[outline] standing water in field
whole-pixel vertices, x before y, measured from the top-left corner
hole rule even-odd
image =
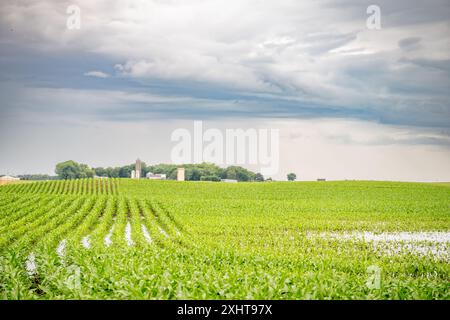
[[[104,242],[107,247],[108,247],[112,244],[112,240],[111,239],[114,229],[115,225],[113,225],[110,230],[106,237],[104,238]]]
[[[131,237],[131,226],[129,222],[128,222],[125,229],[125,238],[128,245],[129,246],[133,246],[134,244],[134,243]]]
[[[341,233],[333,232],[331,233],[320,233],[320,237],[327,237],[345,240],[362,240],[368,242],[372,241],[375,242],[414,242],[425,241],[439,243],[450,243],[450,232],[386,232],[382,233],[364,232],[347,232]]]
[[[37,268],[35,260],[35,256],[34,253],[30,253],[27,259],[26,264],[26,268],[27,272],[30,277],[35,275],[37,272],[36,273]]]
[[[450,252],[448,246],[450,243],[450,232],[386,232],[382,233],[364,232],[344,232],[342,233],[334,232],[326,233],[318,233],[319,237],[339,240],[340,241],[363,241],[371,244],[379,254],[395,255],[406,252],[421,256],[426,256],[431,255],[441,260],[450,261]],[[313,236],[313,233],[308,236]]]
[[[90,241],[89,236],[85,236],[81,241],[82,244],[84,248],[89,249],[91,245],[90,246]]]
[[[145,226],[145,225],[140,226],[142,227],[142,230],[144,237],[148,243],[152,243],[152,238],[151,238],[149,233],[146,227]]]

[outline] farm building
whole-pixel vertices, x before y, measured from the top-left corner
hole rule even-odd
[[[234,179],[221,179],[222,182],[231,183],[237,183],[238,181]]]
[[[166,180],[166,174],[155,174],[151,172],[149,172],[146,174],[146,178],[148,179],[155,180]]]
[[[138,158],[136,161],[135,166],[135,170],[132,170],[131,173],[131,179],[140,179],[141,177],[142,167],[142,163],[140,159]]]

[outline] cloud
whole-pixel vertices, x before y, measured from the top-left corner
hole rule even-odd
[[[5,150],[0,160],[0,167],[17,173],[32,172],[52,172],[56,162],[72,158],[97,166],[120,165],[131,162],[138,156],[150,163],[170,161],[170,131],[180,127],[190,128],[193,119],[206,120],[205,126],[220,128],[281,128],[281,174],[275,178],[285,179],[285,172],[296,172],[300,179],[344,179],[449,180],[450,137],[450,58],[448,0],[421,1],[417,0],[377,0],[381,10],[382,30],[369,30],[366,26],[368,0],[319,1],[203,0],[140,1],[78,0],[74,3],[81,8],[81,30],[67,30],[67,3],[49,0],[2,0],[0,4],[0,134],[0,149]]]
[[[107,81],[115,84],[114,89],[108,87],[106,91],[153,93],[171,97],[176,96],[193,98],[189,103],[147,107],[132,105],[111,110],[126,118],[134,110],[156,110],[172,118],[174,109],[179,114],[195,116],[218,117],[239,115],[243,117],[343,117],[367,119],[378,122],[441,127],[450,117],[450,72],[446,65],[450,58],[448,38],[448,0],[434,0],[425,4],[420,1],[379,1],[382,17],[382,30],[369,30],[366,26],[368,1],[307,1],[287,0],[282,2],[253,0],[245,1],[205,0],[179,1],[125,1],[115,2],[78,0],[82,21],[80,30],[67,30],[66,25],[66,5],[52,1],[35,1],[21,2],[6,0],[0,4],[0,47],[9,48],[0,58],[0,63],[9,64],[17,51],[29,53],[32,62],[36,53],[49,53],[66,58],[67,66],[74,62],[76,56],[87,52],[110,64],[109,69],[103,65],[78,61],[80,70],[95,70],[84,74],[92,77],[115,74]],[[66,74],[49,79],[44,72],[23,75],[29,86],[59,87],[63,81],[68,89],[85,85],[84,91],[100,82],[70,78]],[[234,106],[226,99],[243,101]],[[6,77],[16,77],[13,69]],[[205,102],[212,103],[209,111]],[[14,68],[20,69],[18,61]]]
[[[83,74],[86,76],[101,78],[108,78],[110,75],[101,71],[90,71]]]
[[[419,46],[421,39],[420,37],[410,37],[408,38],[402,39],[398,42],[399,46],[402,50],[408,51],[413,50],[419,47]]]

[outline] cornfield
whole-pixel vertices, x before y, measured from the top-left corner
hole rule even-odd
[[[450,188],[446,185],[382,182],[286,182],[229,184],[206,182],[187,182],[120,179],[86,179],[65,181],[50,181],[0,186],[0,295],[2,299],[448,299],[450,272]]]

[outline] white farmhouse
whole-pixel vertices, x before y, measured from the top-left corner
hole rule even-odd
[[[235,179],[221,179],[222,182],[231,183],[236,183],[239,181]]]
[[[149,172],[146,174],[146,178],[152,180],[166,180],[166,174],[155,174],[151,172]]]

